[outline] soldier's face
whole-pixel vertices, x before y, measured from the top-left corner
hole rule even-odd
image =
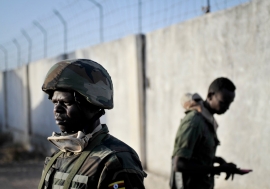
[[[72,133],[77,132],[82,129],[83,123],[83,118],[81,113],[80,110],[75,102],[74,98],[73,93],[64,91],[55,91],[52,97],[52,101],[54,105],[54,112],[56,123],[59,127],[62,132]]]
[[[214,112],[214,113],[218,114],[222,114],[226,112],[229,109],[230,105],[233,101],[235,97],[235,92],[232,92],[226,89],[222,89],[221,91],[214,93],[210,96],[208,97],[208,101],[211,108]]]

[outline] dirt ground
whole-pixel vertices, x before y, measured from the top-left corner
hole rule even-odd
[[[30,161],[26,162],[21,162],[0,164],[0,188],[3,189],[37,189],[39,181],[41,177],[41,175],[43,167],[43,161],[36,161],[28,162]]]

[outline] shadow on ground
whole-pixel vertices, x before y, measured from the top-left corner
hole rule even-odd
[[[43,161],[38,162],[36,161],[32,162],[26,161],[24,162],[16,162],[10,163],[0,164],[0,188],[5,189],[33,189],[38,187],[39,179],[40,179],[43,167]]]

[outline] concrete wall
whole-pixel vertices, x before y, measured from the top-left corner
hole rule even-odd
[[[142,42],[141,36],[130,36],[111,42],[102,44],[77,51],[69,56],[71,58],[84,58],[91,59],[102,64],[107,70],[112,78],[114,89],[114,109],[106,111],[106,120],[111,134],[115,136],[134,148],[141,157],[142,155],[142,151],[141,144],[144,140],[141,134],[143,125],[143,104],[141,103],[143,98],[142,67],[142,62],[140,58],[140,54]]]
[[[225,115],[217,117],[219,124],[218,134],[221,141],[217,154],[223,157],[230,162],[235,162],[239,167],[255,169],[253,173],[242,177],[236,176],[233,182],[224,181],[225,174],[216,179],[216,188],[222,189],[229,188],[243,188],[247,189],[262,188],[270,188],[269,182],[266,181],[270,170],[269,158],[270,150],[269,146],[270,140],[269,134],[270,128],[268,121],[269,114],[268,107],[270,103],[269,99],[270,85],[269,81],[270,61],[270,38],[268,34],[270,30],[270,1],[253,1],[253,2],[239,6],[229,10],[211,14],[157,31],[146,35],[146,53],[147,57],[146,62],[147,67],[146,76],[149,80],[149,86],[147,90],[146,118],[147,134],[146,140],[147,150],[147,168],[151,179],[146,180],[147,188],[168,188],[171,157],[175,135],[181,119],[184,115],[184,111],[180,104],[180,98],[186,92],[199,92],[205,99],[208,86],[217,77],[224,76],[233,80],[237,87],[236,98],[230,109]]]
[[[221,141],[217,154],[223,157],[228,161],[235,162],[240,168],[252,168],[255,172],[242,177],[236,176],[234,181],[224,181],[225,174],[216,179],[216,189],[237,188],[253,189],[258,188],[269,189],[268,175],[270,168],[268,159],[270,138],[270,127],[267,121],[269,101],[270,43],[270,0],[258,0],[225,11],[214,13],[160,30],[150,33],[146,35],[146,50],[144,51],[144,38],[140,36],[130,36],[114,41],[75,51],[69,54],[67,58],[89,58],[100,63],[107,69],[111,76],[114,84],[114,109],[107,111],[105,118],[111,133],[131,146],[138,152],[149,176],[145,181],[146,188],[164,189],[168,188],[171,158],[176,131],[184,112],[180,105],[180,98],[186,92],[198,92],[205,98],[209,84],[216,78],[222,76],[228,77],[233,80],[237,87],[236,98],[230,109],[225,115],[216,117],[219,123],[218,135]],[[16,139],[31,144],[42,149],[47,149],[49,144],[45,139],[53,131],[58,131],[53,118],[53,106],[41,89],[44,77],[51,66],[63,58],[62,56],[35,62],[17,69],[6,72],[7,80],[7,126],[14,131]],[[0,73],[0,123],[2,126],[4,121],[3,73]],[[146,96],[144,100],[144,54],[146,58],[146,72],[147,82]]]
[[[41,89],[45,77],[48,71],[55,63],[60,61],[63,59],[61,55],[58,57],[41,60],[29,64],[29,84],[30,88],[29,92],[30,96],[30,105],[31,119],[30,117],[31,123],[31,129],[32,135],[31,140],[34,147],[38,147],[40,149],[45,150],[49,148],[54,149],[49,143],[46,138],[51,135],[53,131],[59,132],[60,131],[58,127],[55,123],[53,111],[53,105],[49,99],[48,100],[48,95],[44,93]]]
[[[89,58],[102,64],[108,71],[112,78],[114,86],[114,102],[115,106],[113,110],[107,111],[105,117],[102,118],[101,122],[107,122],[111,133],[131,146],[142,156],[144,142],[143,131],[144,118],[143,91],[141,49],[143,38],[140,36],[130,36],[125,38],[111,42],[76,51],[68,55],[68,59],[79,58]],[[21,132],[28,137],[26,142],[29,146],[30,142],[35,147],[44,150],[52,147],[45,139],[54,131],[60,131],[55,124],[53,113],[53,105],[48,99],[48,97],[41,89],[45,76],[52,65],[63,59],[63,55],[55,58],[40,60],[18,69],[7,72],[8,116],[8,128],[11,130],[15,129],[16,131]],[[2,99],[2,91],[0,97]],[[2,104],[4,100],[0,100]]]
[[[0,72],[0,131],[3,131],[4,130],[6,118],[5,117],[5,99],[4,84],[4,80],[5,72]]]
[[[6,72],[6,84],[7,88],[6,95],[7,110],[6,115],[6,124],[9,129],[12,129],[14,136],[15,141],[27,143],[28,139],[28,128],[29,124],[28,115],[28,102],[27,79],[27,66],[22,66],[15,70],[10,70]]]

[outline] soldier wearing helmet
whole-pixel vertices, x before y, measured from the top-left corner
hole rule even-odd
[[[76,189],[109,188],[144,189],[143,180],[146,175],[142,168],[138,155],[131,147],[109,134],[109,131],[106,125],[101,124],[99,118],[105,113],[104,109],[113,109],[113,86],[112,81],[107,71],[99,64],[93,61],[84,59],[78,59],[74,60],[64,60],[54,65],[48,72],[41,90],[48,94],[54,105],[54,112],[56,123],[59,127],[62,133],[54,133],[47,139],[59,149],[51,157],[47,157],[45,161],[45,165],[38,189],[62,188],[67,189],[71,188]]]

